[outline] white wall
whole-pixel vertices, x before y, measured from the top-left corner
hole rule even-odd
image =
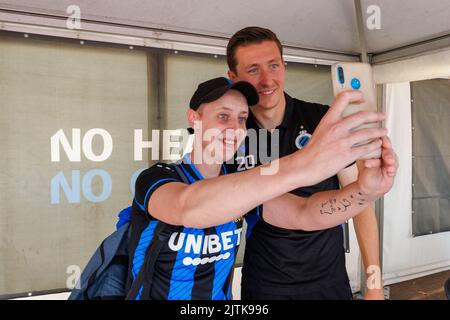
[[[65,292],[61,293],[44,295],[33,296],[21,298],[13,299],[11,300],[67,300],[70,294],[70,292]]]

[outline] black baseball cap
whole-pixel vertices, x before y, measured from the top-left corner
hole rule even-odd
[[[224,77],[219,77],[204,82],[198,85],[197,89],[193,95],[190,101],[190,109],[197,110],[202,103],[206,103],[214,101],[218,99],[231,89],[234,89],[242,93],[246,99],[249,106],[252,106],[257,104],[259,100],[258,94],[255,88],[250,83],[245,81],[241,81],[234,83]]]

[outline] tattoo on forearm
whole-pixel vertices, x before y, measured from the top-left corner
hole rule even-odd
[[[357,195],[351,194],[349,198],[345,197],[339,200],[335,198],[330,199],[322,203],[320,211],[321,214],[327,214],[331,215],[337,213],[337,214],[346,212],[348,208],[349,208],[356,203],[357,205],[361,206],[365,204],[366,200],[360,191]]]

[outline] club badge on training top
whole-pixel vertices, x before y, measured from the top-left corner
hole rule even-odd
[[[310,140],[312,136],[312,135],[307,132],[307,130],[301,130],[300,129],[299,134],[295,140],[295,144],[298,149],[301,149],[306,146],[306,145]]]

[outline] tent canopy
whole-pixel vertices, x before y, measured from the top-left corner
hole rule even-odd
[[[360,54],[354,0],[284,0],[273,2],[262,2],[258,0],[231,0],[224,2],[201,0],[182,0],[160,1],[132,0],[128,1],[126,7],[121,0],[101,0],[97,1],[79,0],[77,4],[81,10],[82,21],[99,22],[106,22],[129,27],[140,27],[167,32],[181,32],[212,39],[228,39],[237,29],[251,25],[263,26],[274,30],[285,45],[291,47],[312,49],[351,54]],[[367,53],[381,53],[430,40],[446,38],[450,35],[450,1],[446,0],[369,0],[361,0],[362,15],[364,23],[373,15],[373,11],[367,12],[368,7],[374,5],[380,8],[381,29],[372,30],[365,28],[365,35],[367,43]],[[68,17],[67,8],[74,3],[70,0],[53,1],[49,0],[0,0],[0,13],[31,13],[36,16]]]

